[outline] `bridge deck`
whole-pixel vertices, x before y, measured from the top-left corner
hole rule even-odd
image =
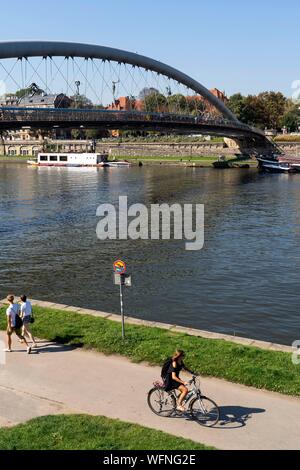
[[[251,139],[260,140],[265,137],[261,132],[241,123],[227,120],[221,117],[213,119],[202,118],[201,116],[195,117],[188,115],[184,115],[165,113],[153,113],[130,111],[114,111],[91,109],[75,109],[51,108],[47,109],[35,108],[14,108],[2,107],[0,110],[0,129],[16,129],[24,127],[39,128],[51,128],[55,127],[60,128],[90,128],[97,127],[112,129],[120,128],[152,130],[164,130],[180,132],[192,132],[202,134],[218,135],[222,136],[241,137],[243,136]]]

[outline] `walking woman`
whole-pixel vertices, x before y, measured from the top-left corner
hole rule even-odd
[[[182,404],[188,393],[187,385],[190,383],[181,380],[179,376],[181,371],[184,370],[193,375],[193,372],[186,367],[183,361],[185,354],[183,350],[177,350],[173,356],[165,379],[166,391],[179,390],[181,394],[178,399],[177,406],[177,411],[186,412],[185,408]]]
[[[10,294],[7,298],[9,305],[6,311],[7,319],[7,344],[8,346],[5,352],[12,352],[12,336],[14,332],[21,342],[26,344],[27,348],[27,353],[31,355],[31,348],[28,343],[26,339],[21,332],[21,323],[19,315],[20,309],[19,305],[14,303],[14,296]],[[20,321],[20,325],[18,324],[18,320]]]
[[[20,298],[21,304],[21,315],[23,322],[23,329],[22,334],[24,337],[28,337],[32,342],[33,343],[32,348],[37,348],[37,345],[33,336],[30,328],[32,313],[32,308],[31,303],[26,299],[28,298],[24,295],[23,294]]]

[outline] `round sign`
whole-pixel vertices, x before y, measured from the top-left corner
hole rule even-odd
[[[114,263],[114,270],[116,274],[125,274],[126,272],[126,263],[120,260],[119,260]]]

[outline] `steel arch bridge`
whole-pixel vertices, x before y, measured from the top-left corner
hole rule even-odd
[[[270,148],[271,144],[261,131],[241,123],[237,118],[222,102],[200,83],[182,72],[168,65],[153,59],[131,52],[103,46],[63,42],[26,41],[18,42],[0,42],[0,64],[5,73],[5,80],[10,79],[17,84],[16,75],[16,62],[21,66],[22,85],[25,89],[29,85],[32,78],[43,82],[48,92],[48,76],[47,59],[52,64],[54,58],[63,58],[65,63],[73,62],[79,70],[76,75],[84,76],[83,72],[78,65],[75,58],[80,58],[85,61],[85,67],[87,71],[89,63],[96,66],[96,60],[104,64],[113,64],[119,68],[127,66],[155,74],[170,83],[176,84],[189,90],[195,96],[200,96],[217,111],[217,115],[209,115],[197,112],[193,114],[189,113],[164,111],[159,110],[149,112],[145,110],[116,111],[112,109],[106,110],[89,107],[89,109],[57,109],[29,107],[1,105],[0,110],[0,129],[18,129],[26,126],[37,129],[46,128],[93,128],[97,127],[112,129],[137,129],[176,132],[190,132],[231,137],[245,140],[253,146],[265,146]],[[42,77],[40,69],[31,65],[34,73],[24,79],[30,58],[40,58],[45,63],[46,79]],[[120,72],[114,68],[115,78],[119,78],[119,81],[113,81],[113,96],[116,90],[116,84],[120,83]],[[108,80],[102,75],[97,80],[97,85],[90,85],[94,89]],[[56,66],[63,79],[68,83],[69,67],[64,73]],[[15,60],[14,66],[7,69],[5,62]],[[166,90],[172,90],[169,85]],[[166,96],[166,103],[170,99]]]

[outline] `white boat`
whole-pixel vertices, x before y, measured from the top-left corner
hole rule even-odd
[[[107,163],[109,168],[110,167],[127,167],[131,166],[131,163],[127,161],[109,161]]]
[[[32,166],[41,167],[97,167],[101,168],[106,167],[126,167],[130,166],[130,163],[126,161],[122,161],[108,162],[108,154],[86,153],[61,153],[58,152],[54,153],[39,153],[37,159],[38,160],[28,160],[28,164]]]
[[[263,170],[269,172],[277,172],[281,173],[283,172],[288,173],[292,173],[296,171],[296,170],[293,166],[288,163],[277,161],[279,160],[272,159],[268,159],[264,157],[257,157],[257,159],[259,163],[259,167]]]

